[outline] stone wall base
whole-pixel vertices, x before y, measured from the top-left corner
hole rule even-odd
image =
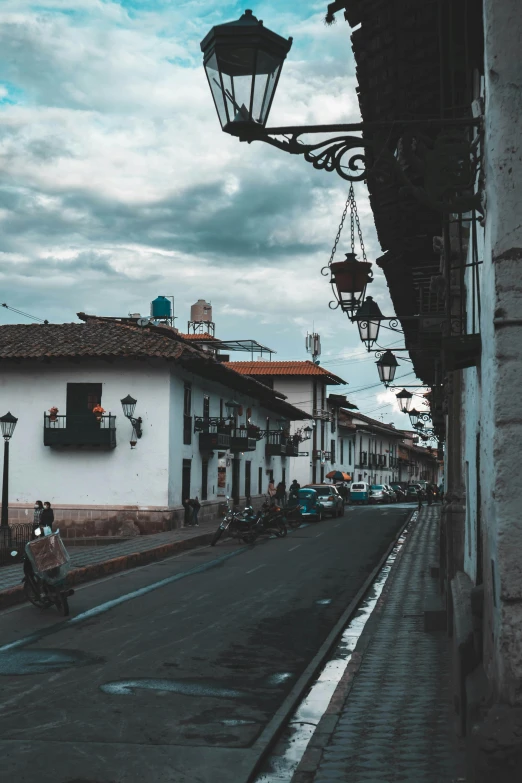
[[[522,778],[522,707],[514,707],[503,704],[495,704],[489,710],[482,721],[474,726],[469,737],[467,780],[472,783],[519,783]]]
[[[59,527],[61,536],[65,539],[78,537],[113,536],[129,537],[163,532],[183,527],[184,521],[184,510],[182,506],[170,507],[104,506],[67,506],[57,505],[53,507],[55,522],[55,527]],[[203,502],[199,515],[199,522],[218,522],[222,517],[225,501],[225,497],[216,500]],[[34,508],[32,504],[13,504],[9,509],[9,525],[32,524]],[[251,498],[254,506],[259,505],[264,498],[255,496]],[[239,507],[244,507],[246,499],[241,497]]]

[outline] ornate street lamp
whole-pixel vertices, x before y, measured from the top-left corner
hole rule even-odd
[[[418,422],[419,418],[419,411],[418,411],[414,408],[413,407],[408,413],[410,420],[412,426],[415,427]]]
[[[396,358],[390,350],[386,350],[378,360],[376,363],[380,380],[386,385],[392,383],[394,379],[397,367],[399,366]]]
[[[4,457],[3,472],[2,495],[0,533],[0,547],[10,547],[10,531],[8,523],[8,490],[9,468],[9,442],[14,432],[18,419],[9,412],[0,418],[1,433],[4,439]]]
[[[142,437],[142,417],[134,418],[134,413],[137,401],[128,394],[125,398],[121,399],[122,406],[125,417],[128,418],[131,423],[133,428],[130,442],[131,448],[135,448],[137,440]]]
[[[412,401],[413,395],[405,389],[401,389],[403,390],[396,395],[401,412],[406,413],[409,411]]]
[[[214,26],[201,43],[205,70],[220,122],[223,130],[234,135],[240,135],[264,128],[266,124],[283,64],[292,43],[292,37],[287,40],[263,26],[263,22],[257,19],[250,10],[246,10],[239,20]]]
[[[361,340],[366,346],[369,352],[377,340],[379,334],[381,322],[383,315],[378,305],[371,296],[368,296],[359,307],[353,319],[357,322],[358,327]]]

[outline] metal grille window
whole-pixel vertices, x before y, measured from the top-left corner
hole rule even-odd
[[[202,463],[202,468],[201,491],[201,500],[207,500],[208,496],[208,460],[203,458]]]
[[[331,446],[330,450],[331,454],[331,462],[335,464],[336,458],[336,444],[335,440],[331,440]]]
[[[341,464],[344,464],[344,441],[341,437],[340,442],[340,460]]]
[[[183,429],[183,445],[191,445],[192,439],[192,418],[191,414],[192,400],[192,389],[190,384],[186,384],[184,388],[184,406]]]

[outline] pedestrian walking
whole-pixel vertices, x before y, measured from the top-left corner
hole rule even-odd
[[[184,511],[184,527],[188,527],[193,525],[193,509],[190,498],[188,498],[183,501]]]
[[[275,502],[276,488],[273,479],[270,479],[268,486],[268,493],[271,505]]]
[[[40,520],[42,525],[49,526],[51,529],[54,522],[54,513],[51,507],[51,503],[45,500],[43,511],[42,511]]]
[[[279,505],[284,505],[286,493],[286,484],[282,481],[278,483],[276,490],[275,498]]]
[[[289,490],[289,501],[290,505],[296,505],[298,501],[298,492],[301,487],[297,480],[295,478],[291,484]]]
[[[442,503],[444,499],[444,490],[442,482],[439,486],[439,494],[441,502]]]
[[[201,507],[198,497],[197,496],[192,500],[190,501],[192,508],[192,522],[194,526],[199,526],[198,517],[199,512]]]
[[[418,509],[420,511],[422,507],[422,491],[419,487],[419,489],[417,489]]]
[[[432,486],[428,486],[426,490],[427,496],[427,500],[428,506],[431,506],[433,502],[433,491],[431,487]]]

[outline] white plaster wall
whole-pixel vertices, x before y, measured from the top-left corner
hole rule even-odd
[[[522,699],[519,683],[522,678],[522,516],[522,482],[520,478],[520,444],[522,436],[522,418],[518,404],[522,382],[522,223],[521,215],[522,157],[520,153],[522,138],[522,60],[520,56],[520,43],[522,39],[522,17],[519,0],[484,0],[485,53],[485,172],[487,207],[484,263],[482,273],[482,366],[481,443],[482,517],[485,527],[484,550],[485,618],[485,666],[501,699],[518,704]]]
[[[188,445],[183,444],[183,415],[184,387],[186,382],[191,384],[192,392],[192,417],[203,416],[203,397],[208,394],[210,401],[210,417],[220,416],[220,399],[224,403],[232,398],[243,406],[243,414],[238,419],[238,426],[246,422],[246,408],[252,409],[251,422],[265,429],[268,417],[270,429],[277,429],[280,415],[263,407],[256,399],[194,374],[176,368],[171,371],[170,382],[170,445],[169,468],[169,503],[173,506],[181,504],[182,463],[184,459],[191,460],[191,497],[198,496],[201,501],[202,455],[199,449],[199,433],[192,432],[192,443]],[[294,463],[303,461],[303,458],[265,457],[266,438],[256,442],[256,451],[237,455],[225,451],[231,466],[227,467],[227,495],[232,492],[232,459],[239,459],[241,465],[240,470],[239,492],[242,497],[245,493],[245,462],[251,461],[251,496],[259,495],[259,467],[262,471],[261,494],[266,494],[269,480],[268,471],[272,469],[276,485],[282,478],[285,467],[287,488],[295,475]],[[223,498],[218,493],[218,450],[209,460],[208,467],[207,502],[215,501]],[[228,411],[224,406],[224,416],[228,415]]]
[[[398,438],[394,438],[390,436],[369,434],[361,428],[357,430],[355,438],[356,448],[355,465],[359,465],[360,455],[361,451],[367,453],[369,462],[369,453],[385,454],[386,458],[386,466],[371,466],[368,464],[363,467],[354,467],[353,472],[353,480],[379,484],[384,483],[388,484],[398,477],[398,469],[392,469],[389,464],[390,456],[398,457]],[[361,480],[358,476],[362,476]]]
[[[121,366],[117,363],[83,362],[79,365],[73,363],[23,364],[12,366],[3,365],[0,377],[0,408],[2,415],[8,410],[19,419],[10,446],[10,503],[25,503],[40,499],[59,505],[96,505],[167,506],[168,466],[168,372],[166,368],[155,367],[144,362]],[[91,449],[55,449],[43,445],[44,414],[53,406],[58,406],[60,415],[66,413],[66,383],[102,383],[102,408],[116,416],[117,447],[111,450]],[[131,423],[124,417],[120,400],[128,394],[137,399],[135,415],[143,417],[143,435],[135,449],[130,449]]]

